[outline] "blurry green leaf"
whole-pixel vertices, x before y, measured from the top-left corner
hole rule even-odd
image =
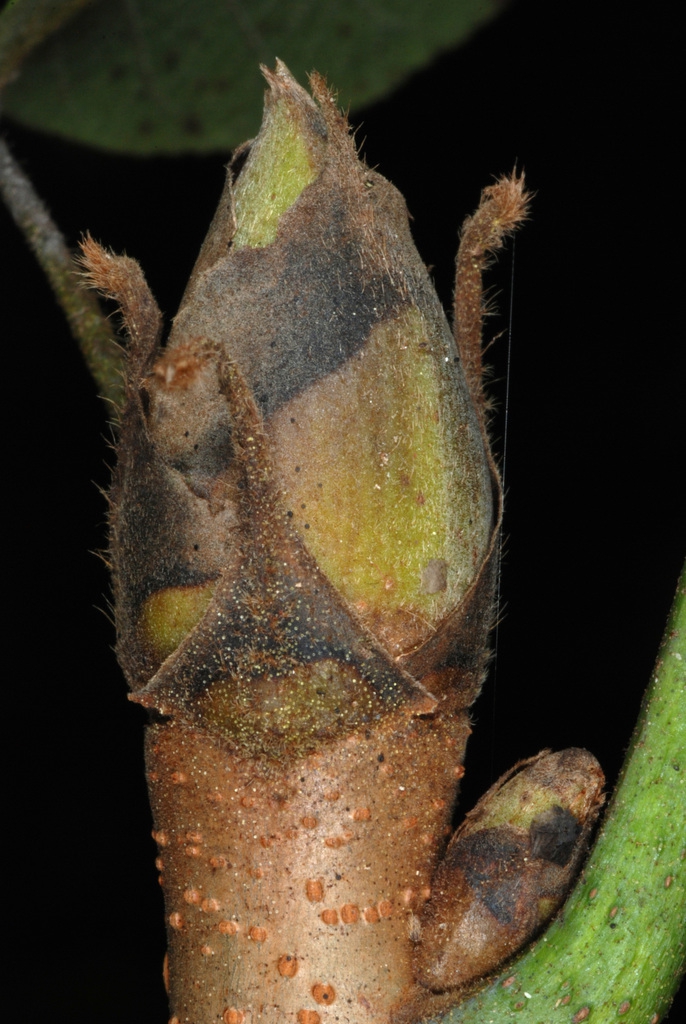
[[[339,88],[342,105],[358,106],[379,97],[442,50],[455,46],[502,7],[502,0],[353,0],[344,3],[309,0],[195,0],[109,0],[91,6],[39,47],[23,65],[21,76],[6,89],[5,112],[27,125],[107,149],[149,154],[229,149],[253,133],[259,123],[263,86],[255,71],[258,61],[272,66],[279,56],[299,79],[315,68]]]
[[[74,15],[80,9],[94,0],[10,0],[0,18],[0,88],[12,80],[25,56],[44,39]]]

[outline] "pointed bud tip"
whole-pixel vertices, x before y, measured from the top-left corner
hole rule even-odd
[[[266,65],[260,65],[261,72],[269,87],[265,100],[266,104],[271,105],[283,100],[300,103],[316,111],[316,107],[311,97],[307,92],[295,79],[284,62],[277,58],[273,70]]]

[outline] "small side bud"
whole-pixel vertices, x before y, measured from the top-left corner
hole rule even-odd
[[[584,749],[572,748],[558,753],[545,752],[517,766],[492,787],[469,814],[452,839],[432,885],[432,895],[421,921],[421,941],[416,950],[415,966],[419,982],[437,992],[463,985],[493,970],[531,939],[558,909],[570,888],[603,801],[604,776],[596,759]]]

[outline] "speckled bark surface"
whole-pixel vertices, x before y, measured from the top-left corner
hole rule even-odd
[[[381,726],[324,745],[319,752],[287,764],[260,765],[228,754],[204,732],[175,725],[152,725],[147,736],[148,773],[167,917],[171,1014],[182,1023],[315,1021],[382,1023],[389,1020],[392,1009],[416,993],[411,963],[413,922],[430,894],[432,874],[446,841],[469,729],[464,713],[417,719],[401,712],[387,718]]]

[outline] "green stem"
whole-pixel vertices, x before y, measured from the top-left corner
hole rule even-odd
[[[83,287],[73,265],[72,255],[62,235],[27,177],[13,157],[4,141],[0,138],[0,193],[17,224],[46,274],[59,304],[63,310],[102,398],[117,406],[122,392],[122,351],[93,293]]]
[[[669,621],[617,789],[589,861],[563,912],[539,941],[488,986],[440,1018],[441,1024],[497,1024],[514,1018],[521,1024],[575,1024],[587,1020],[592,1024],[657,1024],[667,1011],[685,970],[686,940],[686,565],[682,572]]]

